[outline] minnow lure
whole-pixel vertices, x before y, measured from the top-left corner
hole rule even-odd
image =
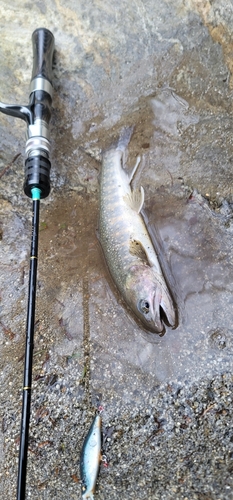
[[[80,464],[80,472],[82,483],[82,499],[89,499],[94,500],[94,492],[99,469],[101,457],[101,418],[99,414],[96,414],[88,433],[84,441],[83,446],[81,451]]]

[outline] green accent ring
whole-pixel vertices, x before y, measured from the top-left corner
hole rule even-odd
[[[31,190],[32,198],[32,200],[40,200],[41,194],[41,190],[39,188],[35,187],[34,186]]]

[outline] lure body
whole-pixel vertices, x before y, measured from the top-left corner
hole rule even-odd
[[[97,414],[94,419],[87,435],[84,441],[81,453],[80,462],[80,472],[82,483],[82,499],[89,499],[94,500],[94,492],[99,469],[100,462],[101,456],[101,418],[99,414]]]

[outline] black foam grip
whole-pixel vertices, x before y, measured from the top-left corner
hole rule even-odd
[[[35,157],[30,157],[26,159],[25,164],[25,174],[24,191],[27,196],[31,198],[32,194],[31,190],[35,187],[39,188],[41,192],[41,199],[47,197],[50,191],[50,171],[51,165],[50,161],[46,158],[42,156],[33,156]]]
[[[54,49],[54,37],[52,33],[47,29],[43,28],[39,28],[34,31],[32,35],[33,55],[33,61],[32,80],[38,77],[42,77],[48,80],[52,85],[52,65]]]

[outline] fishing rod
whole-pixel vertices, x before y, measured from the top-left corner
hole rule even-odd
[[[50,172],[51,164],[49,158],[51,148],[50,144],[49,125],[51,113],[53,89],[52,84],[52,65],[54,50],[54,36],[48,29],[40,28],[34,31],[32,35],[33,57],[33,65],[29,101],[29,105],[10,105],[0,102],[0,111],[8,115],[23,119],[27,124],[27,130],[24,191],[27,196],[32,199],[33,204],[32,211],[32,228],[30,261],[26,334],[23,393],[18,470],[17,500],[25,500],[27,459],[30,414],[32,375],[33,347],[35,315],[37,269],[39,220],[40,199],[47,197],[50,191]]]

